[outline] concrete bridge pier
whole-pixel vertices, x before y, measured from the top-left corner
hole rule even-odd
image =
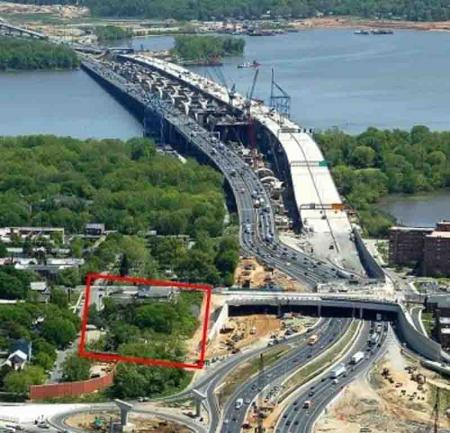
[[[195,388],[192,392],[194,401],[195,403],[195,415],[197,418],[201,416],[201,408],[202,402],[206,400],[206,394],[205,394],[200,391],[196,389]]]

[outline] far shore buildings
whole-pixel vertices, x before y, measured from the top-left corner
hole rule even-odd
[[[438,223],[435,228],[429,227],[391,227],[389,235],[389,264],[394,265],[409,266],[416,267],[422,275],[431,276],[450,276],[450,221],[445,220]]]

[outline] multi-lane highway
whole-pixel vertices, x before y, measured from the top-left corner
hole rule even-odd
[[[340,391],[358,376],[367,371],[373,363],[381,354],[388,331],[388,325],[380,323],[378,324],[365,322],[356,342],[353,346],[352,351],[347,354],[339,363],[345,366],[346,372],[341,376],[337,378],[333,378],[331,373],[326,374],[311,382],[307,386],[303,387],[299,393],[295,393],[290,402],[280,416],[276,429],[276,433],[310,433],[315,422],[325,408]],[[364,352],[365,357],[356,363],[352,363],[352,356],[358,352]],[[378,336],[375,343],[370,338],[373,334]],[[375,332],[378,326],[380,332]]]
[[[309,346],[306,341],[299,345],[287,355],[283,357],[263,372],[263,379],[266,384],[278,378],[288,375],[317,356],[335,343],[347,329],[351,321],[350,319],[334,318],[332,319],[327,319],[316,333],[319,337],[317,342],[314,346]],[[246,417],[246,413],[250,406],[261,390],[259,388],[259,378],[256,376],[251,378],[236,389],[232,396],[229,398],[223,412],[222,425],[220,429],[220,433],[239,433]],[[243,407],[237,408],[236,403],[237,399],[243,399]],[[209,432],[216,432],[213,428]]]
[[[141,65],[129,63],[124,67],[120,64],[103,64],[91,61],[85,61],[82,66],[92,74],[133,97],[142,106],[161,113],[165,119],[185,140],[198,148],[221,170],[231,187],[237,204],[241,227],[240,234],[241,247],[244,251],[257,257],[263,262],[280,270],[311,287],[315,287],[320,283],[330,282],[339,278],[357,280],[356,276],[330,263],[325,262],[305,253],[296,250],[280,242],[275,229],[274,214],[270,199],[262,183],[249,165],[229,146],[218,139],[216,135],[199,125],[196,120],[190,117],[173,105],[156,102],[141,84],[155,79],[156,72],[152,71],[147,80],[142,78],[146,71]],[[139,81],[130,79],[133,75],[133,68],[136,68],[135,74],[140,77]],[[170,78],[159,77],[165,81],[165,86],[169,88]],[[179,88],[180,84],[173,79],[172,85]],[[114,65],[116,73],[110,70]],[[256,200],[260,205],[255,206]]]

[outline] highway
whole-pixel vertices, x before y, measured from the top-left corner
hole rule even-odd
[[[255,256],[268,265],[278,269],[309,287],[315,288],[318,284],[332,281],[340,278],[357,282],[358,277],[336,266],[294,249],[280,242],[274,225],[274,214],[270,199],[264,186],[250,166],[228,145],[218,140],[217,136],[199,125],[196,121],[174,106],[155,101],[153,96],[141,86],[142,76],[146,69],[139,65],[127,64],[126,68],[119,64],[115,64],[115,72],[108,66],[94,61],[83,61],[83,67],[95,75],[101,77],[119,90],[132,96],[138,103],[162,114],[167,122],[174,127],[187,142],[193,144],[206,155],[223,174],[232,188],[238,210],[240,225],[240,241],[242,249],[246,254]],[[133,81],[127,78],[136,67],[141,81]],[[154,80],[155,71],[151,71]],[[175,80],[172,85],[179,85]],[[124,75],[118,74],[122,69]],[[255,206],[257,200],[261,205]]]
[[[288,375],[328,348],[333,345],[346,330],[351,323],[350,319],[333,318],[326,320],[320,332],[316,333],[319,338],[316,344],[311,346],[307,345],[306,341],[297,347],[287,355],[283,357],[271,366],[265,369],[263,377],[264,384]],[[258,375],[251,378],[243,384],[237,388],[233,394],[228,400],[223,412],[223,417],[222,424],[219,431],[222,433],[239,433],[244,422],[247,411],[252,401],[256,398],[260,391],[258,387]],[[243,398],[244,404],[240,409],[236,409],[235,405],[238,398]],[[213,424],[209,431],[212,433],[216,431]]]
[[[358,376],[366,372],[379,356],[381,356],[388,331],[388,323],[375,325],[374,322],[364,322],[362,331],[353,347],[352,351],[340,360],[339,364],[345,364],[347,372],[336,380],[332,379],[330,373],[323,375],[315,380],[310,382],[306,386],[302,388],[300,393],[296,393],[291,398],[290,403],[281,414],[275,430],[276,433],[310,433],[315,422],[326,407],[341,391],[345,386],[349,384]],[[378,342],[374,345],[370,346],[368,340],[371,330],[376,326],[381,326]],[[351,364],[351,358],[357,351],[361,351],[365,353],[365,358],[356,364]],[[305,401],[311,401],[310,408],[304,408]]]

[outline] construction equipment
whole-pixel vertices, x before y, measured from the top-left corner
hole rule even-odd
[[[270,106],[279,113],[281,117],[290,118],[290,107],[291,97],[279,84],[275,82],[274,69],[272,69],[271,89],[270,102]]]
[[[256,138],[255,127],[253,119],[251,114],[251,110],[252,100],[259,72],[259,69],[256,69],[255,72],[250,90],[247,95],[246,103],[244,109],[244,114],[248,123],[248,140],[252,155],[252,159],[254,160],[256,156]]]

